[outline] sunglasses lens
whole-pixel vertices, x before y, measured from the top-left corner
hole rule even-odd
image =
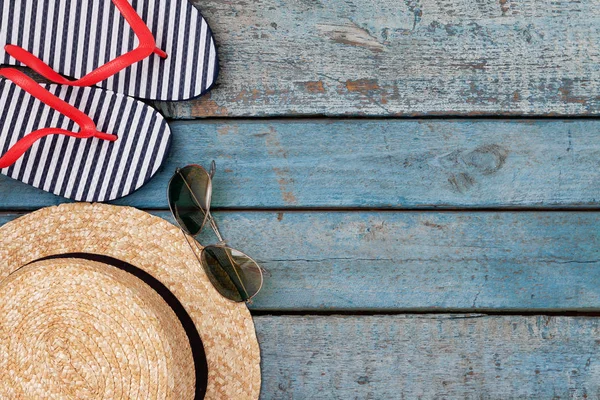
[[[263,281],[263,277],[261,269],[254,261],[244,254],[236,250],[230,248],[217,246],[209,246],[204,248],[202,255],[203,266],[211,282],[221,295],[235,302],[243,302],[248,300],[255,296],[261,289]]]
[[[189,166],[179,170],[173,177],[169,185],[168,196],[171,209],[179,225],[188,233],[192,235],[197,235],[203,227],[207,218],[207,212],[210,206],[211,188],[211,179],[207,172],[202,168],[198,166]]]

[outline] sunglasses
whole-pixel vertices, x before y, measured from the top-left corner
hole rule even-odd
[[[220,294],[226,298],[235,302],[248,302],[261,290],[263,283],[263,275],[262,268],[251,258],[245,254],[228,246],[222,236],[217,225],[210,212],[210,208],[212,193],[212,180],[217,166],[213,160],[210,172],[198,165],[191,165],[178,169],[170,181],[168,189],[168,199],[170,208],[174,218],[183,232],[185,237],[212,284]],[[201,248],[196,238],[207,224],[213,229],[219,243]]]

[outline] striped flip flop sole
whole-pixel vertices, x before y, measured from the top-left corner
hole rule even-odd
[[[140,188],[155,174],[167,156],[171,137],[171,132],[164,118],[152,108],[141,102],[123,95],[97,88],[78,88],[55,85],[41,85],[53,94],[90,116],[100,131],[118,135],[118,141],[110,142],[94,138],[86,139],[56,135],[46,137],[36,142],[15,164],[0,170],[0,173],[51,193],[78,201],[101,202],[122,198]],[[49,127],[61,128],[77,132],[79,128],[73,121],[38,100],[8,80],[2,79],[0,83],[0,154],[5,154],[8,149],[27,134],[38,129]]]
[[[78,79],[119,56],[133,50],[140,42],[111,0],[0,0],[0,61],[7,65],[22,65],[4,51],[4,45],[10,44],[22,47],[41,59],[59,74]],[[218,71],[217,53],[212,33],[204,18],[188,0],[130,0],[131,4],[153,33],[158,47],[167,52],[169,58],[163,59],[154,55],[101,82],[96,86],[141,99],[172,101],[186,100],[200,96],[210,89],[217,77]]]

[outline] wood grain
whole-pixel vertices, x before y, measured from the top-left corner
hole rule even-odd
[[[208,96],[196,101],[158,105],[168,116],[178,118],[228,116],[291,116],[306,115],[349,116],[487,115],[596,115],[600,109],[599,91],[600,73],[600,7],[595,0],[568,1],[520,0],[449,1],[445,0],[368,1],[354,0],[260,0],[250,1],[194,0],[215,32],[222,68],[218,86]]]
[[[263,382],[261,399],[416,399],[593,399],[600,398],[600,341],[599,320],[594,318],[546,317],[542,316],[425,315],[419,316],[281,317],[255,317],[262,354]]]
[[[588,120],[424,120],[406,121],[392,120],[220,121],[173,123],[174,142],[170,158],[156,177],[139,192],[116,203],[142,208],[167,209],[166,194],[167,183],[176,167],[194,163],[208,164],[214,158],[219,168],[215,181],[213,206],[224,208],[275,208],[320,207],[407,209],[430,208],[593,207],[598,208],[600,196],[600,121]],[[60,198],[0,176],[0,210],[33,209],[61,202]]]
[[[216,213],[217,220],[229,243],[257,259],[268,271],[264,288],[251,307],[263,311],[373,311],[404,312],[441,310],[474,311],[600,311],[600,212],[501,212],[244,212]],[[0,216],[0,224],[14,218],[13,213]],[[209,235],[201,237],[202,243],[214,243],[215,239]],[[170,219],[167,212],[158,212],[160,216]]]

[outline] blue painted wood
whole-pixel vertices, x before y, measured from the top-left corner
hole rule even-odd
[[[253,310],[270,311],[396,311],[400,312],[441,310],[478,311],[600,311],[600,213],[591,212],[321,212],[225,212],[215,214],[222,231],[229,243],[259,260],[269,272],[263,290],[251,306]],[[0,219],[1,224],[13,218],[14,214],[4,214]],[[201,237],[203,243],[215,243],[215,237]],[[160,216],[169,218],[168,213],[158,212]]]
[[[265,288],[252,306],[255,311],[380,311],[401,312],[424,311],[600,311],[599,212],[291,212],[292,207],[421,209],[426,208],[598,208],[600,153],[598,121],[357,120],[341,121],[208,121],[174,125],[176,146],[168,163],[151,185],[119,203],[164,211],[166,182],[176,166],[216,159],[223,170],[216,178],[215,206],[223,208],[273,208],[273,212],[225,212],[216,214],[232,244],[261,259],[269,271]],[[202,116],[295,116],[536,115],[595,116],[599,111],[599,9],[595,1],[503,1],[453,2],[433,0],[394,2],[261,0],[255,2],[194,0],[214,27],[224,67],[218,89],[198,101],[157,105],[175,119]],[[598,318],[563,318],[466,315],[307,317],[255,317],[263,360],[263,398],[600,398]],[[0,178],[0,210],[29,210],[63,201],[55,197]],[[0,225],[16,215],[0,213]]]
[[[214,207],[241,208],[346,207],[385,208],[484,207],[598,207],[600,196],[600,120],[527,120],[519,121],[491,120],[386,120],[364,121],[357,120],[247,121],[201,121],[173,124],[174,142],[171,155],[165,166],[149,184],[137,193],[116,203],[151,209],[167,209],[166,196],[167,183],[176,167],[192,163],[208,163],[215,158],[219,168],[215,181]],[[0,210],[32,209],[59,203],[61,199],[0,176]]]
[[[263,381],[261,399],[591,399],[600,398],[600,379],[598,374],[600,353],[599,339],[600,321],[596,318],[463,315],[424,315],[420,316],[272,317],[268,316],[255,318],[261,348]]]
[[[214,29],[223,67],[217,89],[196,101],[165,104],[160,107],[172,117],[318,115],[336,116],[495,115],[597,115],[600,110],[599,90],[600,74],[600,32],[596,29],[600,19],[600,8],[595,0],[560,1],[522,0],[449,1],[445,0],[368,1],[358,0],[269,0],[251,1],[193,0]]]

